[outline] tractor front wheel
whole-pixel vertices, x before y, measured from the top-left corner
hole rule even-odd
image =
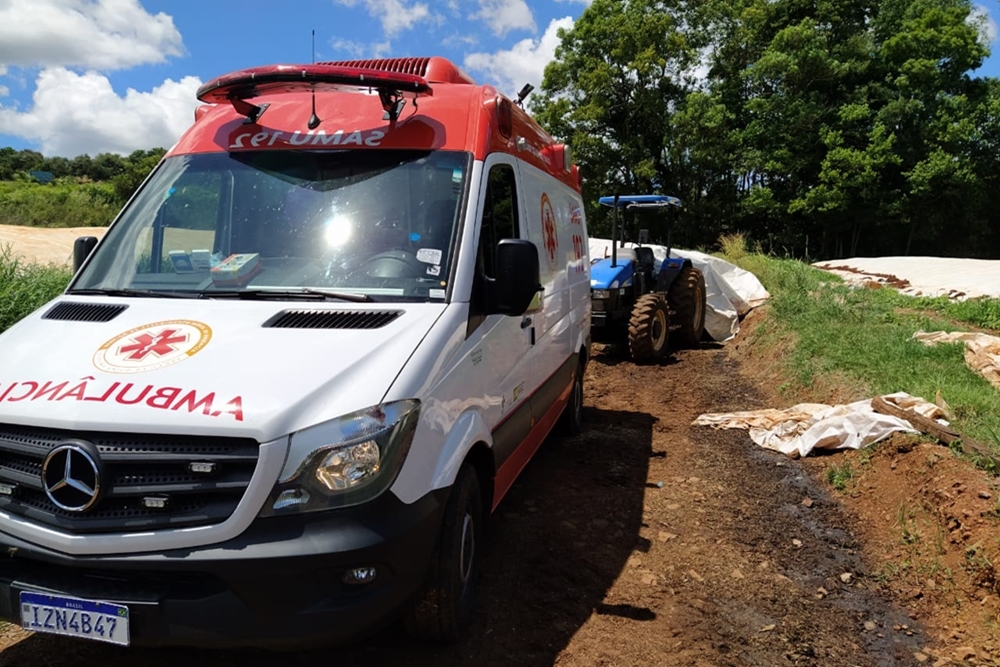
[[[637,300],[632,311],[628,331],[629,348],[632,359],[638,363],[652,362],[661,359],[666,352],[669,324],[667,303],[663,296],[656,294],[645,294]]]
[[[674,331],[673,341],[677,346],[690,347],[697,345],[703,336],[706,310],[706,291],[704,275],[701,271],[689,265],[683,268],[668,290],[668,301],[673,314],[673,323],[679,327]]]

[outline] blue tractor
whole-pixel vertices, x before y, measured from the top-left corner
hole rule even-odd
[[[696,345],[703,337],[706,299],[704,275],[687,259],[670,257],[670,237],[675,217],[682,204],[677,197],[654,195],[616,196],[599,198],[599,203],[612,208],[612,242],[610,257],[594,260],[591,267],[592,335],[595,341],[613,343],[627,343],[631,358],[638,363],[653,362],[662,358],[668,349],[668,338],[675,347]],[[618,235],[624,236],[626,217],[624,212],[631,212],[635,220],[639,211],[651,209],[667,213],[666,258],[657,269],[653,249],[647,245],[649,237],[648,229],[638,229],[638,244],[630,248],[618,247]],[[620,229],[618,222],[619,209],[623,217]]]

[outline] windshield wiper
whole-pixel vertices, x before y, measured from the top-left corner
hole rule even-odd
[[[199,292],[183,291],[161,291],[141,289],[123,288],[116,289],[106,288],[88,288],[86,289],[73,289],[66,292],[69,295],[98,295],[122,297],[172,298],[180,298],[195,299],[200,298]]]
[[[306,299],[311,300],[337,300],[360,303],[374,301],[371,297],[365,294],[331,291],[314,288],[299,288],[290,290],[261,289],[241,290],[206,290],[199,293],[201,298],[237,299],[256,300]]]

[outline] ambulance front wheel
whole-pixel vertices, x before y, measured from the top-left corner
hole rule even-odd
[[[409,609],[403,621],[409,634],[418,639],[434,641],[456,641],[466,634],[471,623],[480,580],[482,553],[485,544],[483,526],[484,520],[480,486],[475,469],[467,463],[460,469],[447,504],[441,533],[432,559],[424,589],[416,604]]]

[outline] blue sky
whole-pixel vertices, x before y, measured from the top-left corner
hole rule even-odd
[[[0,146],[38,149],[46,155],[74,156],[82,153],[119,152],[172,144],[192,121],[196,88],[213,77],[241,68],[279,62],[307,62],[311,56],[311,30],[315,30],[317,60],[333,60],[363,57],[440,55],[455,61],[480,82],[492,83],[511,96],[527,81],[537,85],[557,43],[556,29],[571,26],[591,0],[284,0],[0,0]],[[988,27],[995,54],[979,72],[1000,77],[1000,47],[996,36],[1000,13],[999,0],[977,0],[979,9],[989,15]]]

